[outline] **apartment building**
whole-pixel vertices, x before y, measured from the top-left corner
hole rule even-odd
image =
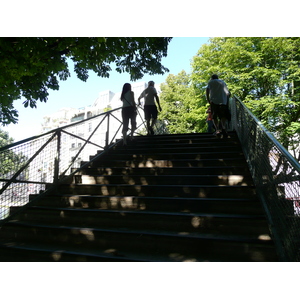
[[[73,126],[68,126],[65,130],[68,134],[62,132],[61,139],[61,146],[63,150],[60,159],[60,165],[63,170],[75,158],[78,152],[93,132],[95,132],[90,141],[94,144],[87,144],[76,159],[72,166],[73,167],[79,167],[82,161],[89,161],[89,156],[94,154],[100,149],[96,145],[103,146],[105,145],[107,136],[107,120],[105,120],[100,124],[103,118],[103,113],[109,110],[113,110],[122,106],[122,103],[120,99],[121,92],[115,93],[109,90],[100,91],[94,103],[87,106],[75,109],[76,108],[63,108],[52,114],[44,116],[42,125],[42,133],[61,127],[74,124]],[[121,109],[112,114],[116,117],[111,117],[109,121],[109,130],[108,135],[109,139],[114,136],[121,124]],[[132,91],[134,92],[136,101],[138,97],[147,86],[147,82],[138,82],[132,84]],[[52,161],[47,161],[43,160],[43,169],[46,170],[45,175],[50,174],[54,166]],[[121,136],[121,131],[114,137],[119,139]],[[79,122],[83,120],[88,120],[84,122]],[[98,126],[99,128],[95,131],[95,130]]]

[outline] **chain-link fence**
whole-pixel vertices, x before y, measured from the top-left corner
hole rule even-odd
[[[270,225],[270,229],[277,247],[279,255],[283,261],[300,261],[300,226],[300,164],[291,155],[257,119],[238,98],[233,97],[231,104],[232,120],[232,127],[237,132],[252,174],[257,190],[259,196],[265,209],[268,220]]]
[[[29,195],[34,194],[42,194],[46,189],[48,184],[52,184],[64,179],[78,168],[85,162],[90,162],[90,155],[95,155],[98,151],[102,152],[117,139],[121,139],[122,135],[121,107],[101,114],[48,132],[38,136],[29,138],[19,142],[0,148],[0,220],[4,219],[9,216],[11,210],[24,206],[29,202]],[[139,108],[137,119],[137,132],[141,131],[144,124],[143,118]]]

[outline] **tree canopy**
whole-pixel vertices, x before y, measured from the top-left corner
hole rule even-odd
[[[161,85],[162,94],[161,95],[161,103],[162,111],[159,115],[159,119],[164,121],[166,123],[168,130],[171,134],[181,133],[202,132],[206,130],[205,126],[206,122],[204,116],[206,109],[203,100],[195,91],[195,90],[191,85],[191,76],[184,71],[182,71],[177,75],[172,74],[168,76],[165,83]]]
[[[20,165],[27,158],[21,153],[15,153],[15,152],[11,150],[7,150],[3,152],[2,151],[0,158],[0,177],[4,178],[6,174],[10,173],[11,174],[17,171],[18,170]],[[1,148],[10,144],[14,142],[14,140],[9,136],[8,132],[4,131],[0,129],[0,148]]]
[[[298,50],[300,45],[300,38],[276,37],[272,38],[262,37],[247,37],[225,38],[214,38],[210,39],[210,43],[202,46],[193,60],[192,64],[193,70],[191,75],[193,85],[204,98],[205,96],[205,88],[210,77],[214,73],[218,74],[227,84],[231,93],[239,97],[263,123],[278,139],[286,148],[293,149],[299,146],[300,122],[300,54]]]
[[[61,38],[50,37],[44,38],[22,37],[16,38],[0,38],[0,67],[1,71],[0,78],[0,124],[16,123],[18,119],[18,112],[14,108],[13,101],[25,97],[24,107],[36,107],[36,101],[47,102],[48,89],[59,90],[59,80],[66,80],[70,75],[67,58],[74,60],[74,70],[80,80],[86,81],[88,77],[88,71],[92,69],[99,77],[109,77],[110,65],[114,62],[118,73],[127,72],[133,81],[140,79],[145,74],[163,74],[169,70],[161,64],[161,58],[167,55],[167,49],[171,38],[163,37],[119,37],[97,38],[92,37],[78,38],[73,37]]]
[[[161,115],[166,121],[170,133],[185,132],[202,132],[206,130],[206,109],[208,105],[205,93],[207,84],[212,74],[218,74],[220,79],[225,81],[232,95],[238,96],[252,112],[277,139],[288,149],[292,151],[295,157],[297,150],[299,156],[300,124],[300,54],[298,50],[300,46],[300,38],[293,38],[277,37],[273,38],[261,37],[224,37],[220,38],[211,38],[208,43],[202,46],[192,60],[192,71],[190,75],[182,72],[177,75],[169,75],[166,81],[162,86],[161,104],[163,109]]]

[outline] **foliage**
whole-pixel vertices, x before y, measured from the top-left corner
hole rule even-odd
[[[9,137],[9,136],[8,132],[4,131],[0,129],[0,148],[1,148],[14,142],[13,138]]]
[[[162,84],[161,87],[162,92],[160,96],[162,111],[159,115],[159,119],[164,120],[167,126],[169,132],[173,134],[180,133],[202,132],[206,130],[206,114],[205,99],[199,97],[191,85],[191,77],[184,70],[177,75],[169,75],[166,80],[166,83]]]
[[[25,156],[21,154],[16,153],[11,150],[5,150],[0,152],[0,178],[6,177],[5,176],[5,174],[10,173],[15,173],[19,168],[23,161],[26,160]],[[0,129],[0,149],[5,146],[13,143],[14,142],[12,138],[8,136],[8,132],[4,131]]]
[[[37,38],[15,37],[13,38],[0,38],[0,66],[1,70],[0,81],[0,124],[16,123],[18,119],[18,113],[13,105],[13,101],[19,99],[23,96],[26,99],[23,106],[35,108],[38,100],[42,102],[47,102],[48,89],[59,90],[59,80],[66,80],[70,75],[67,62],[67,57],[74,61],[74,69],[79,79],[85,81],[89,78],[87,71],[91,70],[101,77],[108,77],[111,70],[110,64],[114,62],[119,73],[126,72],[130,74],[132,80],[141,79],[145,73],[151,74],[163,74],[169,70],[161,64],[162,57],[167,55],[167,48],[171,38],[140,37],[136,38],[125,37],[77,38],[72,37],[62,38],[49,37],[45,38]]]
[[[296,158],[296,152],[299,151],[300,129],[300,123],[298,120],[297,122],[291,121],[291,117],[300,104],[299,102],[294,102],[280,95],[272,97],[267,96],[262,98],[259,101],[255,100],[251,100],[246,103],[249,108],[254,114],[259,115],[262,123],[267,129],[275,135],[275,136],[282,144],[284,146],[293,152]]]
[[[261,37],[246,37],[228,38],[210,38],[210,43],[202,46],[194,58],[192,63],[193,71],[191,75],[192,80],[192,84],[202,97],[205,93],[205,88],[210,77],[214,73],[218,74],[227,84],[231,93],[237,96],[243,101],[271,132],[275,134],[281,143],[287,148],[292,148],[296,147],[295,142],[295,135],[299,131],[300,109],[300,54],[298,50],[300,45],[300,38],[295,37],[293,38],[277,37],[273,38]]]

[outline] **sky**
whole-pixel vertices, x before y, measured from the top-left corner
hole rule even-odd
[[[37,101],[37,108],[24,108],[22,103],[24,99],[14,101],[14,105],[19,113],[19,120],[17,124],[13,124],[6,126],[0,128],[8,132],[10,137],[16,142],[40,133],[41,129],[41,125],[44,116],[55,112],[64,107],[69,107],[78,108],[90,105],[95,101],[100,91],[110,90],[115,93],[121,92],[123,84],[130,81],[130,76],[126,73],[121,74],[112,70],[109,78],[103,78],[99,77],[92,71],[90,71],[88,80],[84,82],[79,79],[73,71],[73,66],[69,65],[71,76],[65,81],[60,81],[60,87],[58,91],[48,90],[49,94],[47,103]],[[195,56],[200,48],[204,43],[208,43],[209,37],[174,37],[169,44],[168,49],[168,55],[162,59],[162,64],[171,71],[162,75],[154,75],[156,76],[145,75],[140,81],[147,81],[152,80],[157,84],[165,82],[168,75],[172,74],[176,75],[183,70],[190,74],[191,70],[191,64],[193,56]]]
[[[174,5],[170,6],[170,2],[153,0],[146,13],[152,15],[145,19],[145,13],[141,13],[144,8],[135,0],[130,0],[116,3],[111,1],[107,1],[98,6],[92,1],[86,0],[84,5],[78,6],[69,0],[63,1],[53,1],[46,9],[35,4],[33,0],[23,1],[17,0],[13,1],[6,1],[2,9],[3,13],[0,20],[0,36],[114,36],[174,36],[168,47],[168,56],[162,59],[162,64],[171,71],[162,76],[145,76],[141,81],[153,80],[157,83],[165,82],[166,77],[170,74],[177,74],[184,69],[189,74],[191,70],[191,60],[203,43],[208,43],[209,37],[222,36],[299,36],[298,11],[289,9],[293,7],[292,0],[287,0],[284,5],[271,5],[266,1],[253,0],[247,7],[237,5],[235,0],[224,1],[216,0],[212,6],[210,2],[203,2],[195,7],[195,1],[186,0],[183,5]],[[11,137],[16,141],[30,137],[39,133],[43,116],[53,113],[63,107],[71,107],[78,108],[90,105],[94,102],[101,91],[110,90],[115,93],[120,92],[123,84],[130,81],[128,74],[122,74],[112,71],[109,79],[99,77],[91,71],[89,79],[85,82],[79,80],[70,67],[71,77],[64,81],[60,81],[60,87],[58,91],[49,90],[49,97],[46,103],[37,102],[37,109],[23,108],[22,99],[14,102],[14,106],[19,112],[19,123],[0,128],[8,132]],[[289,16],[286,21],[283,16]]]

